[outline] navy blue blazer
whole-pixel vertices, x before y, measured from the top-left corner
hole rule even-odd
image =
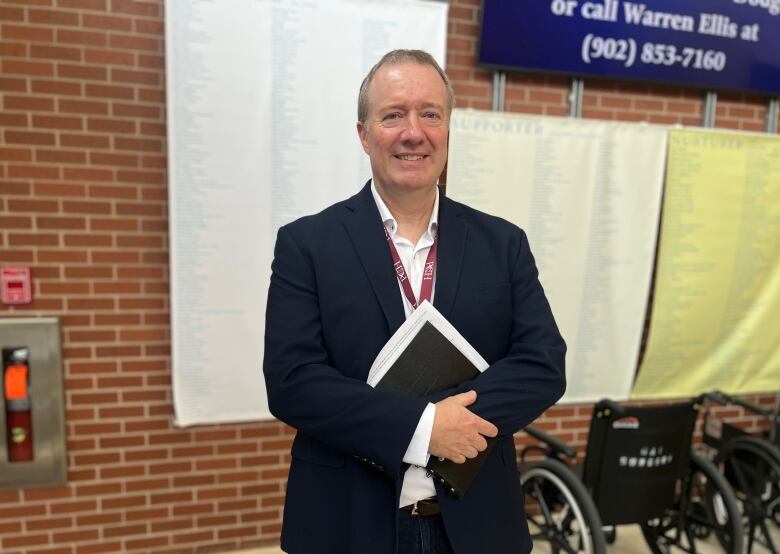
[[[531,549],[517,473],[513,434],[534,420],[563,394],[565,347],[540,284],[525,234],[514,225],[441,196],[439,212],[439,240],[434,305],[491,365],[475,379],[436,397],[420,398],[389,390],[375,390],[366,384],[367,373],[379,351],[405,319],[402,300],[378,210],[367,184],[358,194],[319,213],[291,223],[279,229],[267,302],[264,371],[271,413],[297,430],[292,448],[281,541],[283,550],[291,554],[396,554],[395,522],[404,470],[403,457],[427,402],[472,389],[479,395],[471,410],[499,427],[499,440],[462,500],[438,491],[446,531],[456,554],[519,554]]]

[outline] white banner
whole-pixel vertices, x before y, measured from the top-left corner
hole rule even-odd
[[[667,136],[667,128],[647,125],[458,110],[454,112],[451,128],[447,196],[517,224],[527,232],[544,287],[568,349],[566,361],[568,386],[564,401],[592,401],[605,397],[621,400],[629,397],[643,329],[657,234]]]
[[[235,0],[227,4],[216,0],[166,0],[166,33],[167,63],[173,388],[177,425],[270,419],[261,367],[266,295],[277,227],[356,193],[371,174],[355,130],[358,88],[367,71],[386,52],[395,48],[422,48],[444,65],[448,4],[415,0],[372,1]]]

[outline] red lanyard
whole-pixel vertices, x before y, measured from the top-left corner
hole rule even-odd
[[[393,261],[396,276],[402,287],[404,294],[415,310],[421,302],[425,300],[431,301],[434,273],[435,275],[437,245],[438,241],[438,233],[430,249],[426,259],[421,286],[419,303],[415,297],[410,283],[402,262],[391,237],[388,232],[386,227],[384,227],[386,237]]]

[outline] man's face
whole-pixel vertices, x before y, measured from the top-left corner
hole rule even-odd
[[[441,77],[433,67],[412,62],[382,66],[375,74],[368,90],[368,111],[365,123],[358,122],[357,129],[365,152],[369,155],[375,182],[378,188],[391,194],[433,187],[442,171],[447,159],[447,142],[449,126],[446,87]]]

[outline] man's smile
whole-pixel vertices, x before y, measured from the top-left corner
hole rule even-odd
[[[416,161],[421,160],[427,157],[427,155],[417,154],[398,154],[394,156],[398,159],[404,160],[407,161]]]

